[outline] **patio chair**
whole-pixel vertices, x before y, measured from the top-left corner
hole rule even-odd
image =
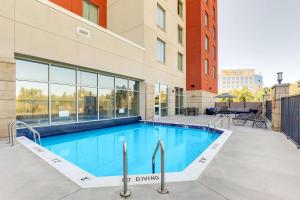
[[[257,114],[251,113],[243,113],[245,114],[240,114],[232,118],[232,120],[233,124],[237,126],[241,126],[245,125],[248,121],[250,121],[256,117],[257,117]]]

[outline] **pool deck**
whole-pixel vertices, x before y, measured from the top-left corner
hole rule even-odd
[[[168,183],[167,186],[171,193],[167,195],[161,195],[156,192],[158,185],[152,185],[130,186],[133,195],[128,199],[141,200],[154,200],[172,200],[195,199],[210,200],[219,199],[242,200],[246,199],[253,200],[295,200],[300,198],[300,152],[292,142],[286,139],[283,134],[264,129],[252,128],[248,126],[241,127],[231,126],[233,133],[217,155],[197,181],[176,183]],[[122,187],[86,189],[82,189],[24,147],[19,144],[12,148],[7,145],[5,140],[0,141],[0,200],[7,200],[90,200],[110,200],[123,199],[118,195]],[[161,119],[162,121],[175,122],[194,124],[206,124],[210,117],[206,116],[200,116],[198,117],[172,117]]]

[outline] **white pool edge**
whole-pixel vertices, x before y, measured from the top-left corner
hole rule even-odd
[[[55,154],[43,147],[35,143],[26,137],[22,136],[17,138],[18,142],[27,148],[42,159],[82,188],[109,187],[122,185],[122,176],[96,177],[87,172],[68,161]],[[232,133],[233,132],[228,130],[222,129],[218,129],[224,132],[203,152],[186,168],[182,172],[166,173],[166,182],[175,182],[192,181],[198,179],[201,174],[206,168],[209,164],[214,158],[225,143]],[[128,175],[129,180],[128,184],[131,185],[149,184],[160,183],[160,174],[144,174],[140,175]]]

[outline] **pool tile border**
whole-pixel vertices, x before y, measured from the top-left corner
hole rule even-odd
[[[20,143],[42,159],[82,188],[109,187],[122,185],[122,176],[96,177],[59,156],[49,151],[45,148],[35,143],[29,139],[23,136],[17,138]],[[232,132],[228,130],[223,129],[219,129],[215,132],[221,134],[213,143],[188,166],[181,172],[166,173],[166,182],[175,182],[192,181],[197,179],[217,154],[218,152],[225,143],[230,136]],[[151,184],[160,183],[160,174],[144,174],[142,175],[129,175],[128,178],[129,182],[127,183],[130,185]],[[156,124],[162,125],[177,126],[187,128],[194,128],[204,130],[209,130],[213,131],[214,129],[199,125],[163,122],[141,121],[141,123]]]

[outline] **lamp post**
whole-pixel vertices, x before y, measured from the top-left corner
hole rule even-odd
[[[283,73],[284,72],[278,72],[277,75],[277,80],[280,85],[283,79],[282,77]]]
[[[267,86],[265,89],[264,87],[264,92],[266,96],[268,93],[269,88],[268,90]]]

